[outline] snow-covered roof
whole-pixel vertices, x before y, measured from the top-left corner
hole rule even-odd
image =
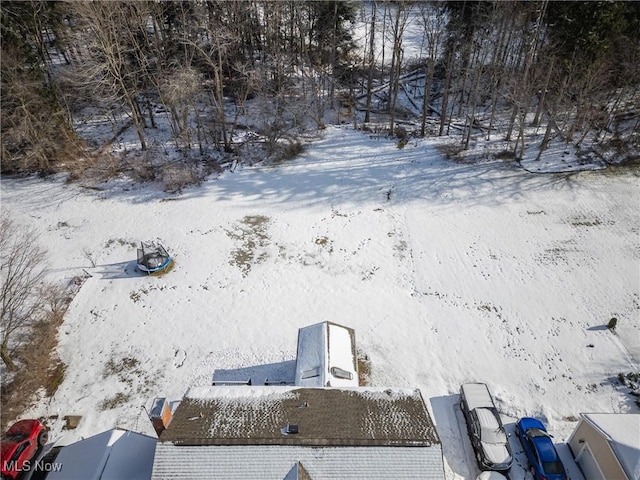
[[[420,392],[416,390],[357,387],[345,388],[308,388],[273,386],[250,387],[242,386],[214,387],[190,389],[177,408],[168,427],[160,436],[159,442],[181,445],[266,445],[379,446],[384,445],[429,446],[440,442]],[[298,426],[298,433],[286,435],[283,430],[288,424]]]
[[[487,386],[482,383],[470,383],[461,385],[461,391],[464,395],[469,409],[472,410],[476,408],[494,408],[494,404]]]
[[[345,386],[358,386],[359,379],[358,374],[354,330],[350,328],[326,321],[299,329],[297,351],[295,385],[306,387]]]
[[[377,480],[400,479],[445,480],[443,460],[440,444],[427,448],[405,447],[320,447],[255,445],[249,446],[177,446],[170,443],[158,443],[153,471],[152,480],[196,479],[209,480],[262,479],[297,479],[327,480],[338,479],[345,480],[358,479]]]
[[[156,439],[139,433],[118,429],[112,429],[61,448],[55,462],[63,467],[58,471],[52,471],[47,475],[47,480],[68,480],[72,479],[93,480],[148,480],[151,476],[156,443]]]
[[[640,414],[589,413],[591,414],[583,414],[583,418],[587,420],[605,435],[609,444],[629,478],[635,479],[640,478]]]

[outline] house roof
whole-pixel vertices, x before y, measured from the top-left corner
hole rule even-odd
[[[599,431],[603,433],[612,449],[629,478],[640,478],[640,414],[589,413],[591,414],[583,414],[583,418],[596,427]]]
[[[285,445],[213,446],[179,446],[169,443],[158,443],[151,480],[196,480],[243,480],[250,479],[273,480],[386,480],[390,479],[441,480],[445,478],[441,445],[434,445],[430,447],[382,447],[374,446],[358,447],[320,447]]]
[[[177,445],[281,445],[328,446],[427,446],[440,443],[435,429],[419,390],[369,388],[365,387],[343,388],[305,388],[281,386],[256,387],[230,386],[226,387],[202,387],[192,388],[178,406],[168,427],[160,436],[159,442]],[[296,425],[299,433],[285,434],[282,429],[288,425]]]
[[[152,472],[156,442],[155,438],[134,432],[118,429],[112,429],[63,447],[57,456],[55,462],[63,466],[59,471],[53,470],[47,474],[47,480],[65,479],[104,480],[148,480]]]
[[[359,381],[357,363],[355,337],[355,330],[332,322],[326,321],[299,329],[296,362],[295,385],[309,387],[320,387],[331,386],[335,387],[358,386]]]

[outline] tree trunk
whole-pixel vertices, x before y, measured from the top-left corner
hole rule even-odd
[[[434,72],[434,61],[430,58],[428,61],[427,70],[425,73],[425,84],[423,100],[422,107],[421,130],[421,137],[425,137],[426,131],[426,120],[429,109]]]
[[[375,67],[375,54],[374,50],[375,46],[375,24],[377,5],[375,0],[372,3],[372,10],[371,27],[369,43],[369,57],[368,64],[367,87],[365,114],[364,122],[366,123],[370,122],[370,116],[372,96],[372,91],[373,75]]]
[[[331,74],[330,79],[330,107],[334,109],[336,73],[337,55],[337,41],[336,37],[337,33],[337,26],[338,22],[337,13],[338,3],[337,0],[334,4],[333,26],[332,45]]]
[[[141,150],[146,150],[147,148],[143,124],[143,119],[140,118],[140,116],[135,99],[127,93],[127,102],[132,113],[133,124],[139,139]]]
[[[396,64],[399,63],[399,56],[401,45],[401,38],[399,34],[399,27],[401,10],[400,5],[396,5],[396,12],[393,32],[394,36],[393,41],[392,57],[390,69],[389,87],[387,95],[388,103],[388,109],[390,117],[389,123],[390,133],[393,136],[395,116],[395,109],[397,94],[398,79],[396,73]]]
[[[545,131],[545,135],[540,146],[538,153],[535,160],[540,160],[541,156],[543,152],[547,148],[551,135],[552,126],[555,121],[556,112],[561,98],[564,94],[564,91],[568,83],[568,76],[565,76],[560,89],[556,98],[553,105],[552,110],[549,114],[548,123]]]
[[[442,100],[442,109],[440,122],[439,135],[440,136],[444,135],[444,128],[447,121],[447,111],[449,95],[450,86],[454,60],[453,59],[453,48],[451,48],[448,56],[447,69],[445,79],[445,83],[443,91]]]
[[[9,372],[16,372],[17,367],[11,356],[9,352],[7,343],[8,337],[5,337],[5,339],[0,346],[0,357],[4,363],[6,367]]]

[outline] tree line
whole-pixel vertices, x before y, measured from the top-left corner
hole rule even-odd
[[[213,151],[243,156],[242,145],[236,141],[241,130],[252,129],[269,151],[307,131],[323,128],[329,114],[347,107],[355,122],[370,122],[374,113],[385,122],[389,134],[398,133],[398,122],[408,118],[402,103],[407,71],[421,71],[412,101],[419,110],[418,118],[412,118],[414,135],[459,135],[461,148],[468,148],[473,136],[503,136],[517,158],[522,156],[527,145],[527,127],[540,128],[539,152],[555,137],[581,148],[583,144],[628,146],[637,140],[640,113],[637,108],[640,59],[640,4],[635,2],[473,1],[390,1],[243,0],[100,2],[3,1],[0,6],[2,26],[1,71],[2,172],[54,171],[99,148],[79,136],[73,115],[87,105],[125,117],[136,132],[139,150],[149,150],[158,115],[167,115],[176,150],[211,159]],[[420,29],[422,57],[409,61],[404,57],[408,25]],[[357,46],[353,26],[357,20],[364,28],[364,37]]]

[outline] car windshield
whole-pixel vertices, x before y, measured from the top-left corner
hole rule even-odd
[[[486,443],[495,444],[503,444],[507,442],[506,432],[501,428],[496,429],[489,427],[483,427],[481,433],[482,441]]]
[[[530,438],[543,437],[549,437],[549,434],[543,430],[542,430],[538,428],[532,428],[526,431],[526,435],[530,437]]]
[[[543,462],[543,467],[545,472],[551,474],[560,474],[564,472],[563,466],[561,462],[559,461],[555,461],[551,462]]]
[[[2,440],[4,441],[19,442],[27,438],[28,436],[26,433],[22,432],[7,432],[6,434],[2,436]]]

